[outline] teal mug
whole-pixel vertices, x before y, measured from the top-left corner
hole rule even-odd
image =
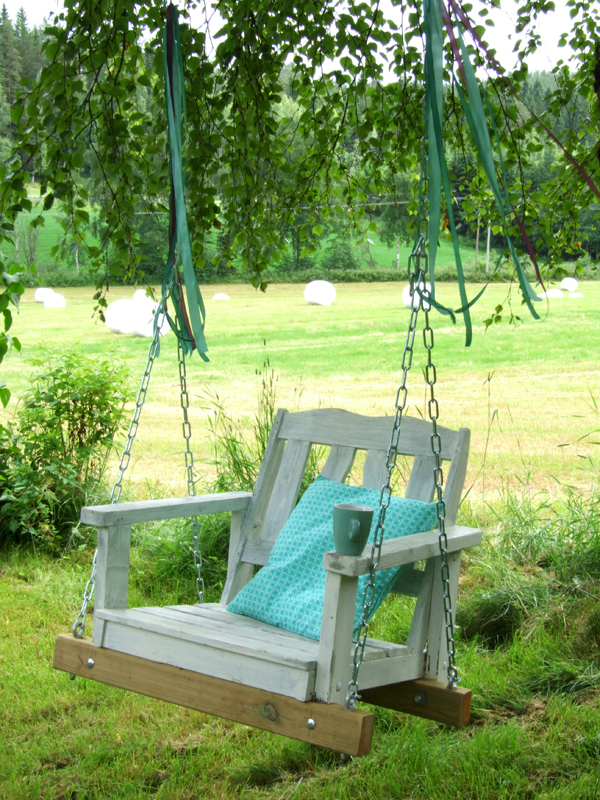
[[[362,554],[369,537],[374,512],[372,508],[364,506],[349,504],[335,504],[333,510],[333,530],[334,542],[336,551],[342,554],[356,556]]]

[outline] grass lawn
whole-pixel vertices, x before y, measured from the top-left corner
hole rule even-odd
[[[468,484],[476,482],[471,497],[516,481],[528,480],[531,486],[553,491],[559,481],[584,485],[587,479],[583,456],[593,454],[593,446],[574,442],[599,424],[589,400],[600,393],[597,355],[600,350],[600,284],[594,282],[580,285],[584,297],[539,303],[542,319],[536,323],[524,314],[519,329],[503,324],[485,332],[482,322],[507,293],[506,285],[491,285],[473,311],[475,333],[472,347],[464,348],[464,330],[460,321],[454,326],[437,313],[432,315],[442,425],[472,428],[473,438]],[[210,474],[211,446],[207,431],[207,414],[214,410],[215,397],[235,418],[251,418],[255,410],[260,379],[256,376],[268,360],[278,379],[278,404],[288,408],[339,407],[366,414],[393,414],[408,315],[400,300],[404,284],[338,285],[336,302],[329,308],[305,304],[302,285],[273,285],[263,294],[243,285],[205,287],[210,363],[206,365],[195,355],[188,366],[195,448],[201,469]],[[33,301],[33,290],[27,290],[13,328],[23,344],[22,353],[11,352],[3,364],[3,378],[14,392],[14,401],[27,385],[27,359],[42,347],[63,347],[72,342],[88,353],[112,352],[130,365],[137,384],[144,368],[149,341],[112,333],[93,316],[91,289],[65,289],[66,309],[46,309]],[[139,495],[159,481],[163,492],[182,492],[184,487],[176,347],[172,333],[164,338],[145,407],[129,476]],[[421,340],[418,336],[410,385],[410,414],[426,413]],[[455,285],[440,283],[439,295],[444,303],[459,305]],[[111,300],[132,295],[132,289],[111,289]],[[230,301],[211,300],[218,291],[228,293]],[[480,287],[469,286],[472,297]],[[4,415],[11,415],[12,401]]]
[[[600,283],[581,284],[582,299],[553,300],[538,323],[525,317],[518,330],[502,324],[484,333],[482,321],[506,293],[506,286],[492,285],[474,310],[475,336],[472,348],[464,349],[464,329],[434,315],[441,424],[473,428],[473,447],[467,486],[474,485],[462,512],[463,520],[484,527],[484,543],[464,559],[459,603],[457,660],[464,685],[474,690],[472,724],[458,731],[424,720],[380,710],[371,755],[345,764],[334,754],[239,725],[52,671],[53,637],[71,628],[89,572],[91,549],[75,550],[58,559],[22,550],[0,550],[0,797],[10,800],[102,800],[106,798],[180,800],[223,798],[413,800],[592,800],[600,796],[600,544],[600,497],[597,488],[583,496],[566,488],[571,484],[591,489],[594,445],[576,440],[600,426],[590,401],[600,393],[598,374]],[[208,479],[213,468],[207,417],[218,403],[243,423],[255,414],[260,377],[267,359],[277,376],[279,404],[292,408],[337,406],[368,414],[392,414],[408,315],[400,300],[403,284],[338,285],[337,301],[330,307],[307,306],[300,286],[277,285],[260,294],[245,286],[207,287],[209,365],[193,357],[188,372],[199,471]],[[73,342],[86,353],[114,352],[140,379],[149,341],[114,335],[92,317],[91,289],[66,289],[67,309],[45,310],[27,291],[14,327],[24,349],[5,358],[1,375],[15,393],[4,420],[27,385],[28,359],[43,346],[61,348]],[[165,336],[134,449],[128,497],[185,492],[175,341]],[[191,589],[179,573],[171,534],[165,526],[135,532],[130,585],[131,605],[189,602]],[[402,598],[392,597],[382,606],[370,635],[388,639],[405,630],[407,615]],[[410,398],[411,414],[424,413],[423,355],[415,356]],[[441,299],[457,305],[455,286],[441,285]],[[210,299],[219,290],[231,295],[229,302]],[[129,289],[111,291],[111,299],[132,295]],[[163,573],[149,554],[160,555]]]

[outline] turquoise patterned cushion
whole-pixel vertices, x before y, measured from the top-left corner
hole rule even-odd
[[[375,510],[370,536],[372,543],[376,527],[380,496],[379,490],[338,483],[319,476],[304,494],[287,521],[271,551],[269,561],[239,593],[227,607],[228,611],[249,616],[313,639],[319,639],[320,634],[326,575],[322,562],[324,553],[334,550],[333,531],[333,507],[337,502],[369,506]],[[385,539],[394,538],[432,529],[437,521],[435,504],[392,497],[385,519]],[[373,615],[391,588],[400,568],[377,571],[374,599],[369,616]],[[362,596],[369,576],[360,576],[354,627],[356,636],[362,615]]]

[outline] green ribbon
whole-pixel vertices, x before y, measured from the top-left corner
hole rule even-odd
[[[472,339],[472,324],[469,310],[472,304],[468,299],[452,205],[451,186],[445,157],[442,128],[443,122],[443,22],[441,0],[424,0],[424,17],[426,44],[425,63],[426,86],[425,91],[426,120],[429,143],[428,169],[429,219],[429,272],[433,305],[441,311],[442,307],[435,300],[434,272],[441,218],[441,203],[442,187],[444,193],[449,226],[452,238],[461,304],[459,311],[463,316],[465,327],[465,345],[470,346]]]
[[[504,194],[503,198],[496,174],[496,167],[483,104],[478,82],[459,27],[458,36],[462,57],[463,73],[465,78],[467,95],[463,90],[458,81],[455,83],[459,97],[480,161],[485,173],[497,208],[500,214],[509,249],[517,274],[523,297],[533,317],[538,320],[539,317],[531,302],[541,300],[532,288],[526,275],[508,231],[506,214],[510,204],[507,189],[507,180],[497,128],[488,103],[488,109],[493,125],[503,178]]]
[[[166,104],[167,110],[169,154],[169,169],[172,188],[170,199],[170,211],[172,215],[174,205],[176,224],[163,279],[163,291],[168,287],[176,256],[182,265],[189,318],[189,324],[186,319],[182,296],[176,282],[170,294],[177,322],[168,317],[171,326],[180,338],[185,354],[191,353],[195,346],[204,362],[209,360],[205,353],[208,349],[204,335],[205,309],[193,265],[191,242],[188,226],[184,191],[186,175],[182,141],[182,129],[186,122],[185,96],[182,49],[177,10],[171,5],[169,9],[172,15],[172,87],[167,54],[168,21],[164,29],[163,44]]]

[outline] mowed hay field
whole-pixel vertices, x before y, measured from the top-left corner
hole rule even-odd
[[[435,334],[436,393],[440,403],[440,423],[450,427],[468,426],[474,434],[468,479],[472,502],[510,483],[554,492],[561,482],[585,487],[591,478],[586,470],[595,445],[578,439],[600,426],[592,401],[600,396],[600,282],[579,284],[583,297],[556,299],[537,303],[542,320],[532,321],[513,289],[513,312],[523,318],[518,328],[502,323],[486,331],[482,321],[507,297],[507,284],[491,284],[472,312],[474,329],[473,345],[465,349],[462,319],[455,325],[435,311],[430,315]],[[242,422],[251,420],[256,410],[260,383],[267,361],[277,380],[277,406],[303,410],[318,407],[339,407],[364,414],[393,414],[409,314],[400,301],[405,281],[396,284],[338,285],[336,302],[329,307],[307,305],[300,285],[272,285],[263,294],[243,285],[202,287],[207,309],[206,331],[210,361],[207,365],[195,354],[188,363],[188,374],[194,446],[199,477],[211,477],[214,467],[208,416],[215,413],[217,398],[228,414]],[[66,309],[47,309],[34,301],[34,290],[27,290],[11,331],[21,339],[22,351],[9,353],[2,366],[2,377],[14,393],[2,419],[9,418],[33,371],[27,361],[43,347],[62,348],[72,344],[89,354],[110,352],[130,365],[136,387],[145,367],[149,340],[114,334],[93,314],[92,288],[60,289],[67,301]],[[130,497],[177,494],[185,491],[176,342],[171,332],[162,340],[160,357],[156,362],[128,475]],[[422,337],[417,335],[410,384],[410,415],[426,414]],[[439,284],[438,299],[456,308],[460,304],[455,284]],[[110,289],[109,301],[133,296],[133,287]],[[212,300],[219,291],[228,294],[230,300]],[[473,297],[481,287],[472,284],[468,294]]]

